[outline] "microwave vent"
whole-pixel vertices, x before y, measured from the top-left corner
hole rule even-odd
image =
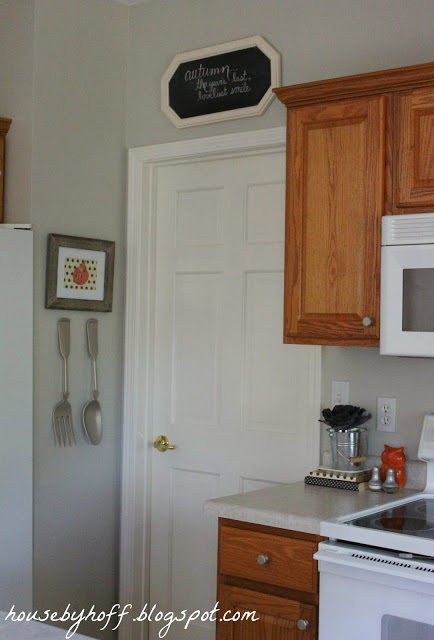
[[[434,244],[434,213],[387,216],[382,217],[382,246],[399,245]]]

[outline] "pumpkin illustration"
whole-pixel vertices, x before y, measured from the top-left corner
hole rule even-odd
[[[83,261],[79,266],[74,269],[73,274],[73,279],[74,283],[81,286],[83,285],[88,281],[89,277],[89,273],[85,262]]]

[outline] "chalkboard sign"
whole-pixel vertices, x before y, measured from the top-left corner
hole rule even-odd
[[[175,57],[162,79],[162,110],[178,128],[235,118],[257,115],[265,110],[273,98],[272,88],[280,85],[280,56],[260,35],[250,38],[181,54]]]

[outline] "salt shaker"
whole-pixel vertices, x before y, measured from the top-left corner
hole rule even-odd
[[[373,466],[371,478],[368,485],[369,489],[373,491],[381,491],[382,487],[382,483],[380,479],[379,467],[375,466],[374,468]]]
[[[392,468],[388,468],[386,472],[386,478],[382,488],[387,493],[393,493],[397,491],[399,487],[397,481],[396,483],[395,474],[395,470]]]

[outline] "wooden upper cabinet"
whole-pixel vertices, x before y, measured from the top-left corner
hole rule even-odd
[[[0,116],[0,225],[4,220],[4,175],[5,153],[5,139],[12,121],[10,119],[2,118]]]
[[[434,87],[430,87],[396,95],[397,133],[397,152],[395,181],[396,207],[428,207],[432,212],[434,208]]]
[[[379,337],[379,278],[380,240],[385,160],[385,97],[371,97],[303,107],[288,111],[288,142],[286,241],[285,276],[285,342],[309,344],[377,344]]]
[[[279,88],[273,90],[287,109],[287,165],[284,342],[309,344],[378,346],[380,325],[379,311],[381,224],[381,215],[434,211],[434,62],[420,65]]]

